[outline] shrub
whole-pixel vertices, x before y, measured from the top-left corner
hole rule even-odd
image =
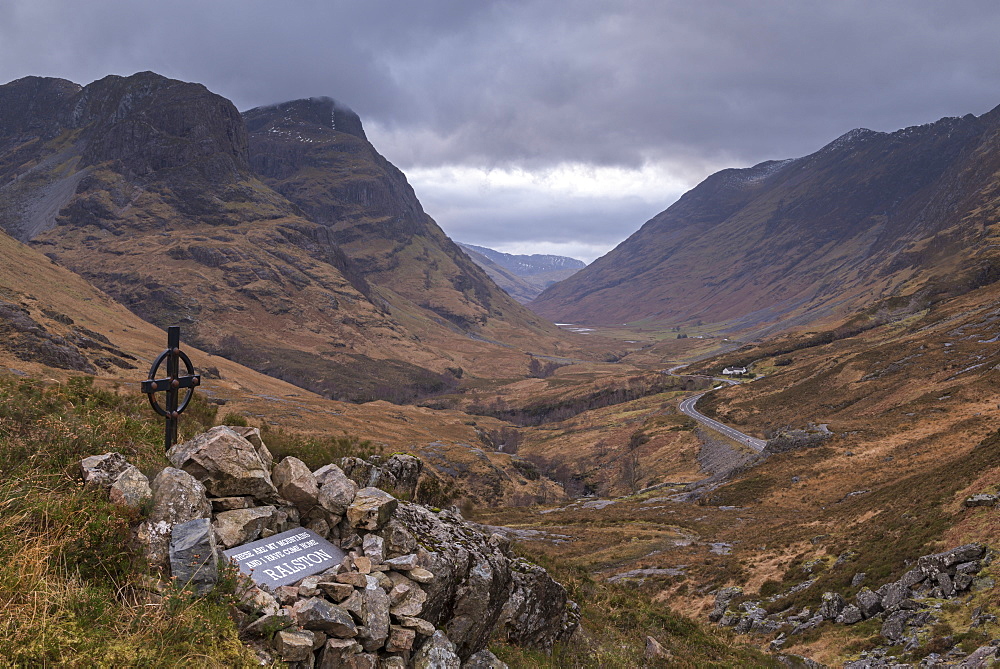
[[[229,412],[218,422],[222,425],[244,427],[250,427],[249,423],[245,416],[231,412]]]
[[[344,457],[352,456],[364,458],[381,452],[381,448],[366,440],[362,440],[354,436],[304,435],[279,429],[267,428],[265,442],[276,463],[290,455],[302,460],[312,471],[330,463],[335,463]]]

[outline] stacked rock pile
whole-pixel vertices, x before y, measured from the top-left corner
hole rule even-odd
[[[439,511],[400,500],[377,487],[362,487],[334,463],[312,472],[300,459],[287,457],[275,465],[257,429],[219,426],[171,449],[166,455],[174,466],[165,468],[149,480],[115,452],[87,458],[80,463],[85,483],[106,487],[115,501],[148,508],[148,514],[134,534],[149,563],[199,594],[215,586],[221,551],[303,526],[340,547],[347,555],[338,565],[271,591],[246,581],[236,617],[246,636],[256,639],[259,650],[296,667],[503,667],[484,646],[496,633],[519,645],[544,648],[569,637],[577,629],[579,614],[564,589],[541,568],[512,555],[508,540],[464,521],[457,509]],[[382,478],[396,487],[415,485],[420,460],[404,455],[373,463],[351,459],[347,468],[365,483]]]

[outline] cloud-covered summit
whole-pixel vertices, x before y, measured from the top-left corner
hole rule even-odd
[[[426,2],[311,0],[282,5],[255,0],[176,0],[170,3],[137,3],[124,0],[12,0],[0,6],[0,80],[9,81],[30,74],[60,77],[85,84],[104,76],[148,70],[205,85],[246,109],[281,101],[328,95],[358,111],[374,144],[405,172],[427,177],[412,179],[428,210],[454,237],[491,246],[567,239],[605,249],[648,219],[715,169],[805,155],[855,126],[885,131],[968,113],[980,114],[1000,103],[999,4],[983,0],[955,3],[920,0],[793,2],[766,0],[743,6],[722,1],[638,0],[615,3],[592,0],[574,2],[430,0]],[[617,197],[601,193],[601,169],[610,174],[666,174],[663,185]],[[494,219],[420,189],[450,176],[465,175],[455,187],[493,213]],[[494,182],[525,174],[533,176],[513,191]],[[550,186],[568,172],[577,174],[576,190]]]

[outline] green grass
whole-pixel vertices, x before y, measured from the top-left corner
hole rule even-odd
[[[353,436],[335,436],[327,435],[305,436],[278,428],[271,428],[265,424],[262,428],[262,437],[273,457],[276,463],[288,456],[293,456],[303,461],[311,470],[315,470],[329,463],[337,463],[342,457],[352,456],[365,458],[372,454],[381,454],[381,447],[367,440],[362,440]]]
[[[3,666],[207,666],[222,667],[255,665],[254,656],[240,641],[228,615],[231,589],[221,588],[208,597],[196,599],[182,593],[151,595],[140,587],[147,570],[139,554],[130,547],[130,528],[140,520],[139,512],[110,504],[104,491],[81,487],[75,465],[83,457],[115,450],[148,473],[167,464],[162,452],[162,425],[141,396],[96,389],[89,378],[78,378],[57,386],[0,376],[0,575],[0,655]],[[204,427],[192,419],[181,427],[182,434]]]

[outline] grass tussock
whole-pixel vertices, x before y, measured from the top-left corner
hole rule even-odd
[[[64,385],[43,385],[36,382],[0,377],[0,644],[0,657],[12,666],[196,666],[225,667],[254,665],[254,655],[241,643],[228,616],[231,588],[220,588],[208,597],[195,599],[182,592],[152,594],[142,588],[148,571],[138,553],[130,548],[130,528],[140,520],[139,512],[110,504],[103,492],[83,488],[74,469],[82,457],[117,450],[148,473],[167,464],[162,452],[162,427],[138,393],[134,396],[94,388],[90,379],[74,379]],[[180,430],[187,435],[205,426],[189,418]]]

